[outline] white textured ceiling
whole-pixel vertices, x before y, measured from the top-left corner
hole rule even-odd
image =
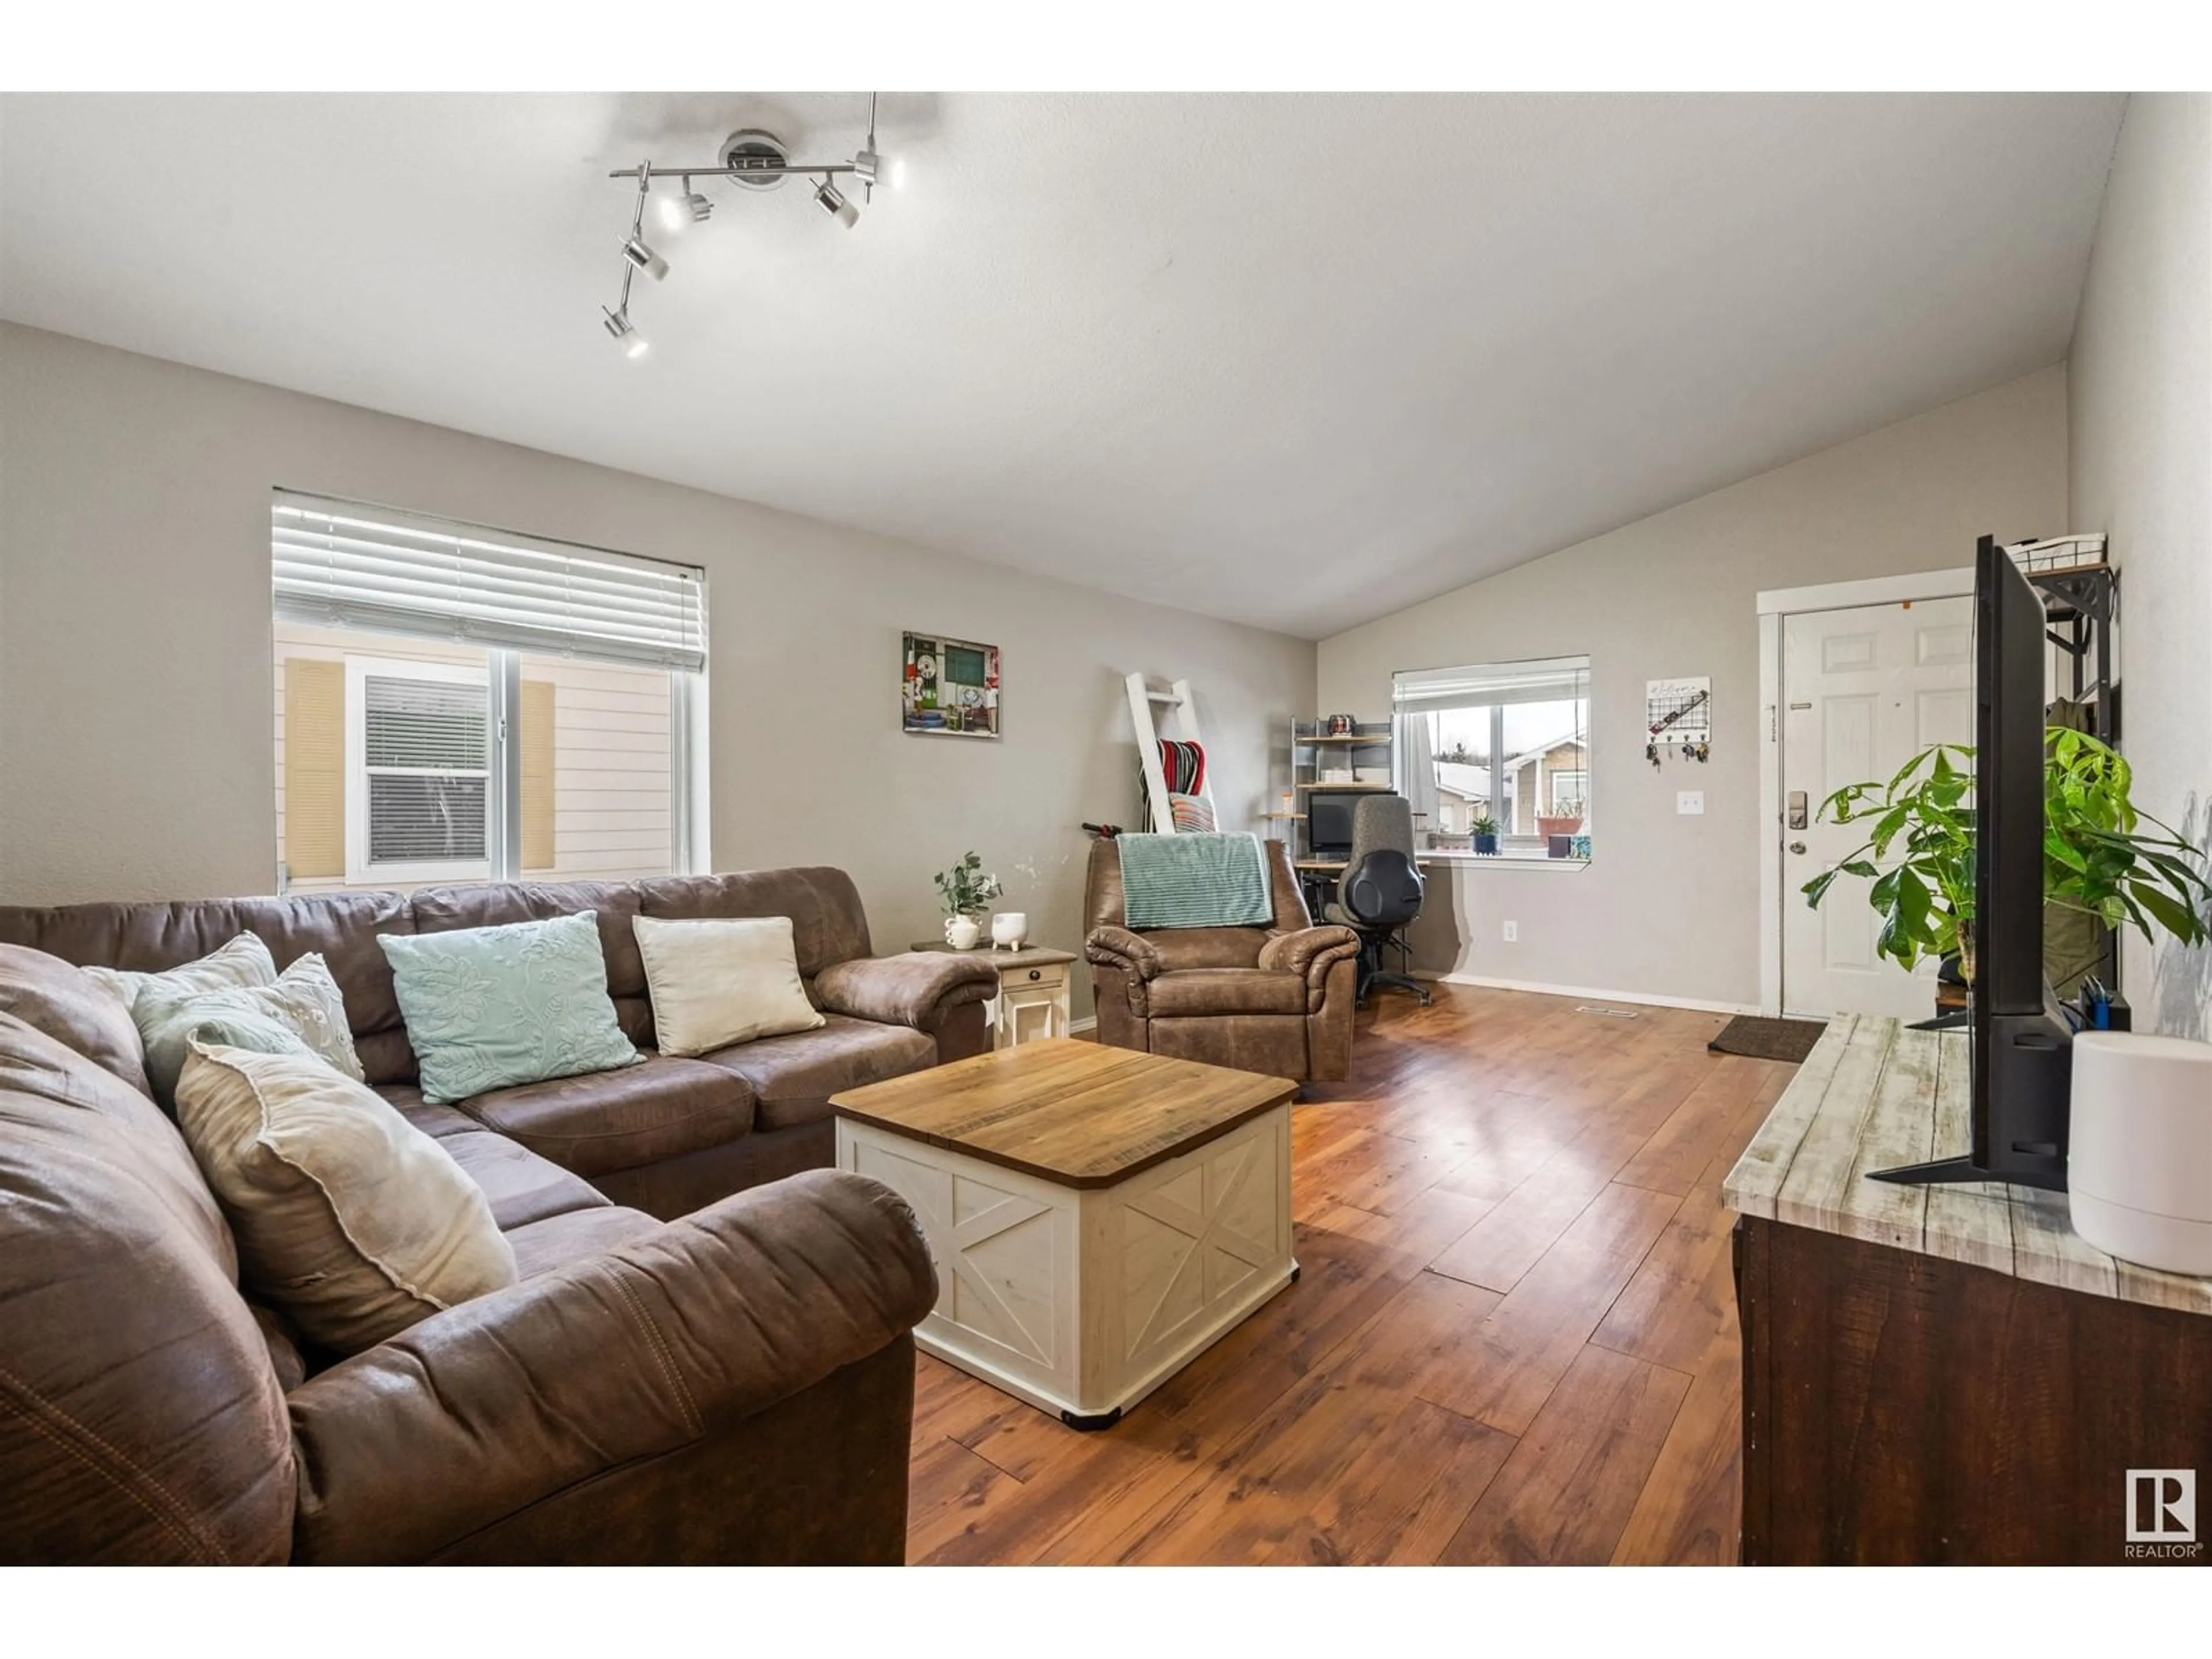
[[[880,141],[909,171],[845,234],[795,184],[762,198],[714,185],[715,218],[662,240],[675,270],[633,305],[653,352],[626,362],[597,321],[615,293],[629,198],[609,167],[709,157],[733,126],[769,126],[809,159],[849,156],[864,131],[865,94],[9,95],[0,107],[0,314],[24,323],[595,461],[1212,614],[1317,638],[2059,358],[2065,351],[2123,100],[2115,95],[885,95]]]

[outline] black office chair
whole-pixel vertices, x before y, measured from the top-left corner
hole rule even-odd
[[[1360,800],[1355,807],[1352,845],[1335,902],[1326,908],[1327,919],[1352,927],[1359,937],[1361,950],[1355,1000],[1363,1004],[1370,988],[1380,985],[1410,991],[1426,1006],[1431,1003],[1431,992],[1410,975],[1410,948],[1401,931],[1421,912],[1425,885],[1415,863],[1410,804],[1401,795],[1378,793]],[[1401,966],[1395,972],[1383,967],[1385,950],[1395,949]]]

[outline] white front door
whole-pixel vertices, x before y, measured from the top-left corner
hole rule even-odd
[[[1868,902],[1868,880],[1844,876],[1833,884],[1817,912],[1806,906],[1801,888],[1863,844],[1868,823],[1838,825],[1814,821],[1820,802],[1841,786],[1872,780],[1887,782],[1915,753],[1935,743],[1973,743],[1972,600],[1952,598],[1787,615],[1783,619],[1782,681],[1783,1000],[1785,1012],[1814,1016],[1853,1013],[1923,1018],[1933,1013],[1935,963],[1909,975],[1875,952],[1881,920]]]

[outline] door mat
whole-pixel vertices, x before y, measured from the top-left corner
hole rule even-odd
[[[1823,1021],[1739,1016],[1733,1018],[1707,1045],[1712,1052],[1802,1064],[1826,1028]]]

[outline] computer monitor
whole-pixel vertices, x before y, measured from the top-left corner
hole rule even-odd
[[[1348,860],[1352,844],[1352,823],[1357,802],[1372,791],[1316,789],[1307,793],[1308,842],[1312,856],[1321,860]]]

